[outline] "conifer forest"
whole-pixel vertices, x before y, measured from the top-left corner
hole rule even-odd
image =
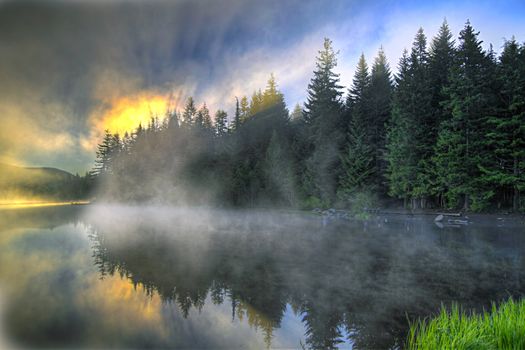
[[[428,38],[422,28],[417,30],[411,49],[404,51],[393,75],[391,65],[382,49],[369,61],[361,54],[352,82],[343,82],[335,72],[338,51],[326,37],[316,58],[315,70],[307,87],[307,100],[303,105],[287,106],[279,89],[278,78],[270,73],[266,86],[245,96],[237,96],[234,115],[228,115],[224,110],[210,111],[204,102],[188,98],[182,110],[169,109],[164,115],[152,115],[148,125],[138,125],[134,132],[121,135],[107,132],[98,147],[96,164],[90,174],[97,198],[118,201],[141,202],[154,201],[233,207],[256,207],[275,206],[307,209],[333,207],[349,208],[401,207],[413,209],[439,208],[478,211],[509,209],[516,211],[523,209],[525,198],[520,195],[525,189],[525,45],[514,38],[504,41],[501,53],[483,49],[478,31],[467,20],[456,41],[445,20],[434,38]]]

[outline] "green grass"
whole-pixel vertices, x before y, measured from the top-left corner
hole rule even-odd
[[[510,298],[498,307],[493,303],[491,312],[484,312],[480,314],[463,312],[457,305],[453,305],[449,311],[443,306],[439,314],[435,319],[419,321],[411,325],[406,348],[410,350],[417,349],[423,350],[430,349],[453,350],[514,349],[525,349],[525,298],[517,302]]]

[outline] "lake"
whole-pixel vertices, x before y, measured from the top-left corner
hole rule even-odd
[[[432,316],[442,306],[457,302],[465,308],[480,310],[509,297],[523,295],[525,291],[525,231],[522,223],[494,216],[473,218],[469,225],[435,225],[432,216],[383,216],[367,221],[328,220],[305,213],[239,210],[220,210],[88,205],[8,210],[0,211],[0,348],[226,348],[230,349],[297,348],[395,349],[402,347],[410,320]]]

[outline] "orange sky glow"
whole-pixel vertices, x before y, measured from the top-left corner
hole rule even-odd
[[[167,112],[178,107],[168,95],[150,92],[142,92],[133,95],[115,98],[105,103],[104,106],[97,111],[90,117],[91,131],[90,136],[81,140],[81,144],[84,149],[89,150],[95,149],[105,130],[122,135],[126,132],[131,133],[136,130],[140,123],[144,128],[149,124],[152,117],[157,117],[161,122],[165,119]]]

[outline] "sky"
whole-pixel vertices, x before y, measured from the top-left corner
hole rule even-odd
[[[96,147],[105,128],[123,134],[155,114],[163,115],[168,106],[181,110],[187,97],[193,96],[199,105],[205,102],[212,112],[220,108],[232,114],[236,96],[251,95],[255,89],[263,89],[270,74],[274,74],[290,110],[305,101],[307,86],[315,66],[315,58],[323,43],[323,38],[329,37],[338,53],[338,72],[345,90],[349,86],[360,54],[371,64],[379,48],[383,47],[393,72],[404,48],[410,49],[417,29],[422,26],[430,42],[445,18],[456,38],[468,18],[488,49],[490,42],[498,53],[504,41],[515,36],[518,41],[525,42],[525,1],[425,1],[281,0],[249,1],[232,0],[160,1],[0,1],[0,162],[24,166],[51,166],[82,174],[93,165]]]

